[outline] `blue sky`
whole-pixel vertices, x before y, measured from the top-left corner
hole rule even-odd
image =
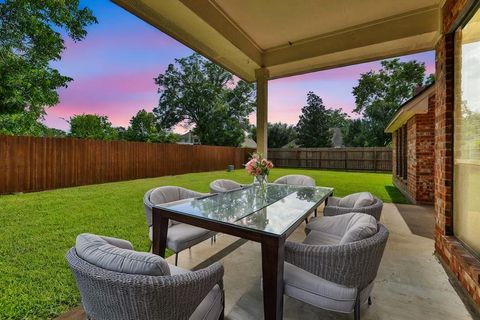
[[[109,1],[105,0],[81,0],[81,6],[89,6],[100,23],[88,27],[88,36],[81,42],[75,43],[70,40],[65,41],[67,47],[62,56],[62,60],[51,64],[63,74],[74,78],[67,89],[60,89],[60,104],[48,109],[45,121],[47,125],[62,129],[68,129],[67,119],[75,114],[92,113],[107,115],[114,126],[127,126],[130,118],[139,110],[143,108],[150,112],[157,104],[159,96],[153,79],[177,58],[190,55],[193,51]],[[307,91],[313,91],[321,97],[328,108],[341,108],[350,114],[354,107],[354,98],[351,92],[362,73],[379,69],[379,61],[269,81],[269,122],[279,121],[296,124],[301,108],[305,103]],[[426,63],[428,73],[434,73],[434,51],[402,57],[402,60],[417,60]],[[254,121],[253,114],[250,121]]]

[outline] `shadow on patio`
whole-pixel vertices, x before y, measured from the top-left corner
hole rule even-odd
[[[391,232],[372,294],[373,304],[362,308],[362,319],[474,319],[452,287],[444,270],[433,254],[434,243],[433,239],[433,208],[425,206],[402,205],[387,203],[384,207],[381,221]],[[222,261],[225,267],[224,281],[226,293],[226,319],[262,319],[263,311],[261,284],[261,253],[260,244],[226,235],[220,235],[212,248],[209,240],[193,248],[191,254],[186,251],[180,255],[179,264],[183,268],[196,269],[204,267],[215,261]],[[285,296],[284,319],[351,319],[353,315],[330,312],[316,308]],[[70,320],[83,319],[84,313],[79,307],[57,319]],[[304,238],[303,224],[289,237],[290,241],[300,241]],[[168,259],[173,264],[173,256]]]

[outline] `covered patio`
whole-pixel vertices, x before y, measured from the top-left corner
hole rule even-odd
[[[368,320],[379,319],[403,320],[408,319],[435,319],[440,320],[459,319],[474,319],[451,284],[449,278],[436,257],[432,255],[433,239],[433,207],[401,204],[384,204],[381,222],[390,230],[390,236],[379,271],[372,296],[373,304],[362,308],[362,319]],[[261,247],[257,243],[226,235],[220,235],[214,245],[207,241],[196,246],[191,252],[180,255],[179,266],[193,270],[198,270],[218,261],[223,263],[226,271],[224,278],[226,304],[225,309],[225,318],[232,320],[248,320],[261,319],[263,315],[261,284]],[[285,296],[284,305],[284,319],[351,319],[351,315],[323,310]],[[82,320],[85,315],[81,307],[58,318],[58,320]],[[300,241],[305,237],[303,225],[292,234],[289,240]],[[167,258],[170,263],[174,264],[174,257]]]
[[[143,0],[134,1],[114,0],[117,4],[247,81],[256,82],[257,98],[256,122],[257,126],[257,150],[267,158],[268,80],[435,49],[437,53],[437,98],[436,128],[442,133],[435,142],[435,211],[428,207],[385,204],[381,221],[391,232],[372,295],[373,306],[362,306],[362,319],[474,319],[462,300],[453,287],[446,272],[433,253],[435,248],[444,250],[440,254],[447,263],[456,264],[455,253],[446,253],[449,236],[453,235],[451,223],[452,207],[452,148],[451,117],[453,60],[452,55],[452,20],[462,18],[460,1],[425,0],[391,1],[307,1],[295,6],[291,1],[213,1],[177,0],[165,1]],[[222,261],[226,270],[224,279],[226,303],[225,314],[228,319],[261,319],[269,297],[263,297],[260,288],[262,264],[260,258],[260,246],[256,243],[221,234],[212,248],[208,240],[195,248],[195,254],[180,256],[179,265],[194,270],[207,266],[216,261]],[[268,319],[347,319],[351,316],[318,309],[296,300],[281,296],[283,300],[275,298]],[[289,239],[301,241],[304,237],[303,224],[292,233]],[[467,287],[475,299],[479,280],[474,278],[475,283]],[[61,318],[68,319],[83,315],[80,309]],[[166,241],[165,231],[161,241]],[[153,238],[160,235],[160,230]]]

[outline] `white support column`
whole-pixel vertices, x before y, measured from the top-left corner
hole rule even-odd
[[[257,152],[261,153],[266,159],[267,157],[268,150],[267,143],[268,139],[267,135],[268,121],[268,82],[269,74],[268,69],[264,68],[260,68],[262,69],[257,69],[255,73],[256,77],[256,103],[257,105],[256,120]]]

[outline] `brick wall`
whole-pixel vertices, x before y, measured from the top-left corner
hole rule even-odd
[[[416,171],[414,185],[415,183],[415,198],[418,203],[426,203],[433,204],[434,198],[434,163],[435,125],[435,108],[436,100],[435,95],[429,96],[428,105],[428,112],[425,114],[418,114],[414,117],[416,133],[415,134],[416,144],[415,142],[416,158],[415,169]]]
[[[413,202],[416,202],[416,193],[417,187],[416,182],[417,172],[416,167],[417,163],[416,146],[416,134],[417,130],[416,121],[416,115],[408,120],[406,125],[407,131],[407,179],[406,184],[407,190],[406,190]]]
[[[425,114],[418,114],[409,119],[406,124],[407,132],[407,179],[405,180],[398,176],[396,169],[396,148],[398,131],[394,132],[392,137],[393,155],[393,182],[411,202],[416,203],[429,204],[433,204],[434,198],[434,138],[435,134],[434,129],[435,125],[434,121],[435,113],[435,96],[434,94],[429,97],[428,104],[428,112]]]
[[[465,0],[447,0],[443,9],[443,34],[436,46],[436,81],[437,85],[436,92],[437,103],[435,113],[435,169],[434,175],[435,187],[434,193],[435,197],[435,251],[455,275],[461,284],[480,307],[480,261],[467,250],[453,234],[453,143],[454,89],[454,37],[451,31],[457,21],[464,13],[471,1]]]

